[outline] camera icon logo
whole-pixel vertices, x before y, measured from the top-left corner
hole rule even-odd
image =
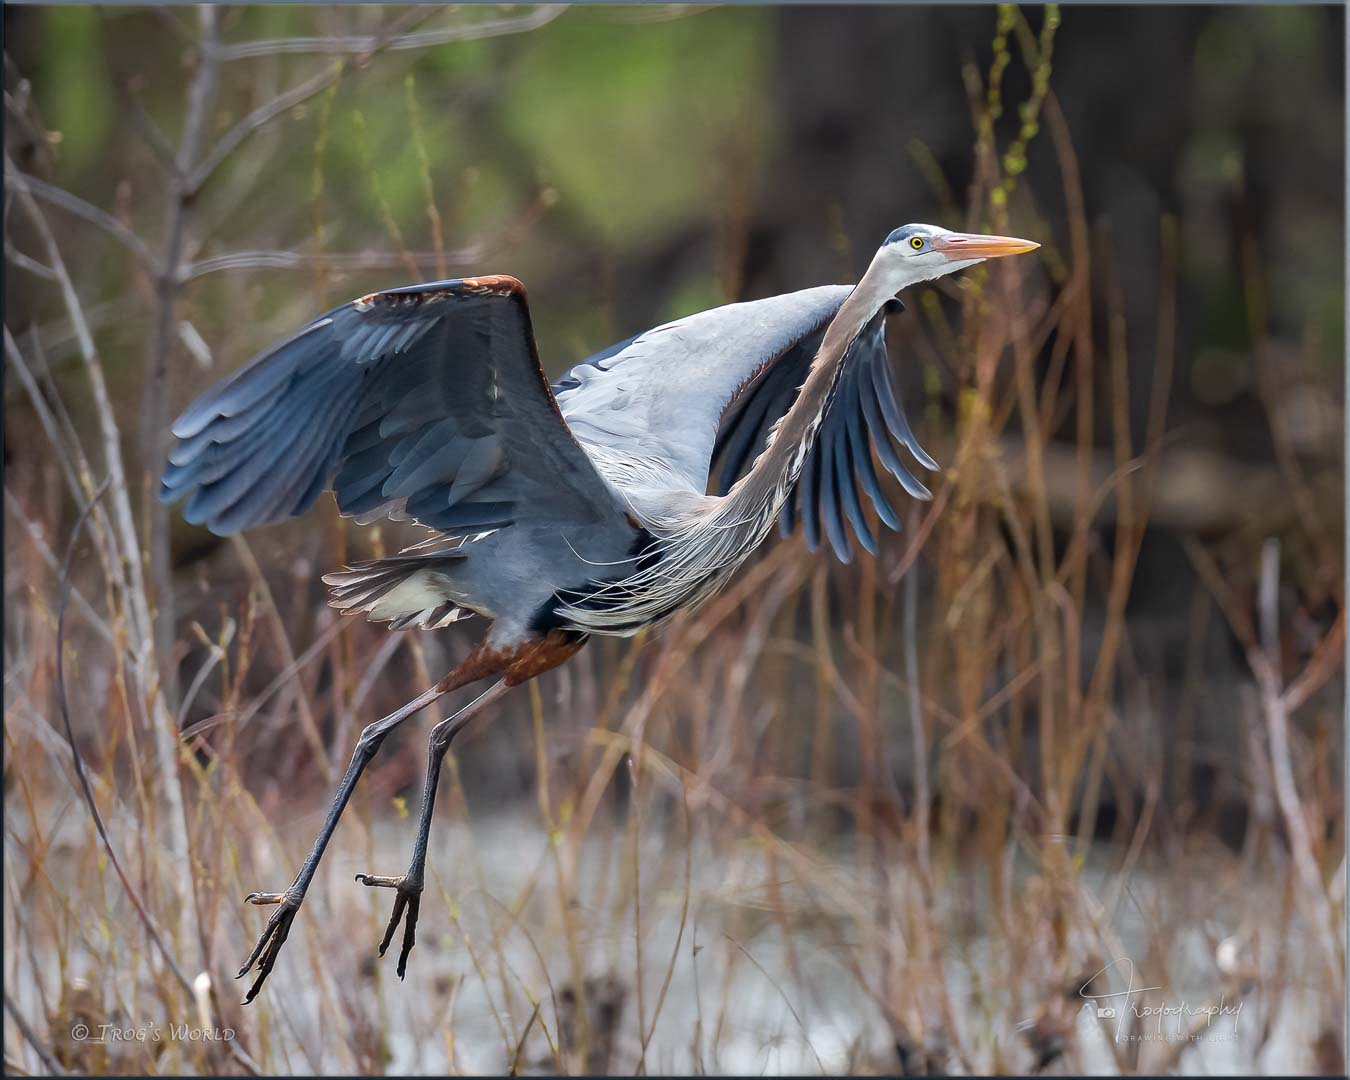
[[[1111,1006],[1098,1006],[1096,1011],[1099,1019],[1117,1019],[1116,1009]]]

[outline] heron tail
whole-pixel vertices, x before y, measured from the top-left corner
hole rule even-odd
[[[371,622],[389,622],[391,630],[420,629],[439,629],[475,613],[462,607],[450,592],[450,580],[446,571],[465,556],[455,551],[416,555],[405,555],[355,564],[342,571],[324,575],[323,581],[331,587],[329,604],[345,614],[364,613]]]

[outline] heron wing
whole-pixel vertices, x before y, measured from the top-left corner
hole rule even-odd
[[[928,471],[940,468],[918,442],[897,392],[885,340],[886,312],[904,310],[896,299],[871,319],[850,347],[815,442],[779,516],[780,532],[786,537],[800,520],[808,547],[815,552],[824,536],[841,562],[851,559],[850,532],[871,554],[876,552],[876,537],[863,510],[863,494],[873,506],[880,521],[890,529],[900,530],[900,518],[881,485],[873,455],[912,497],[928,501],[932,496],[899,452],[902,448]],[[712,457],[717,494],[724,494],[747,472],[766,443],[770,429],[793,405],[825,331],[821,328],[804,338],[741,392],[722,424]]]
[[[366,521],[383,516],[404,517],[454,536],[511,526],[523,514],[548,515],[559,524],[625,526],[622,504],[567,428],[539,363],[523,287],[512,277],[486,277],[438,282],[371,294],[318,318],[201,396],[174,423],[175,444],[162,482],[163,501],[187,500],[183,516],[222,535],[302,513],[325,488],[334,490],[341,513]]]
[[[555,385],[557,399],[570,428],[583,444],[616,453],[627,461],[640,462],[670,488],[702,494],[707,491],[710,460],[723,413],[739,391],[810,334],[823,329],[851,289],[847,286],[827,286],[703,311],[646,331],[575,366]]]
[[[770,429],[793,405],[828,325],[852,287],[826,286],[762,300],[726,306],[669,323],[606,349],[571,369],[554,386],[561,409],[578,439],[664,466],[669,485],[704,492],[715,473],[714,493],[722,495],[747,471],[765,447]],[[787,536],[800,520],[809,548],[816,550],[824,536],[841,561],[851,558],[850,531],[868,551],[876,551],[876,538],[863,511],[863,494],[886,526],[899,530],[900,520],[879,481],[872,454],[915,498],[932,498],[900,456],[902,446],[927,470],[939,467],[917,442],[896,389],[885,343],[885,311],[870,321],[851,346],[813,448],[780,516],[780,530]],[[888,310],[904,310],[897,299]]]

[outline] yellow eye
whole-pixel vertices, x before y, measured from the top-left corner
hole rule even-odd
[[[910,240],[911,247],[916,250],[920,250],[924,247],[924,242],[922,238],[917,235]]]

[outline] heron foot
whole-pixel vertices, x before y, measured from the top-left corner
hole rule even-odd
[[[379,947],[379,956],[384,956],[406,911],[406,919],[397,972],[400,981],[405,977],[407,960],[416,939],[415,931],[420,907],[420,899],[424,886],[421,874],[411,873],[398,877],[357,874],[354,880],[368,887],[396,889],[396,897],[392,914]]]
[[[242,978],[251,971],[256,961],[258,965],[258,976],[242,1003],[246,1005],[252,1002],[275,965],[276,959],[288,936],[291,926],[303,900],[303,894],[288,890],[280,893],[252,892],[245,898],[245,902],[254,905],[278,904],[277,910],[272,914],[248,959],[236,974],[236,978]]]

